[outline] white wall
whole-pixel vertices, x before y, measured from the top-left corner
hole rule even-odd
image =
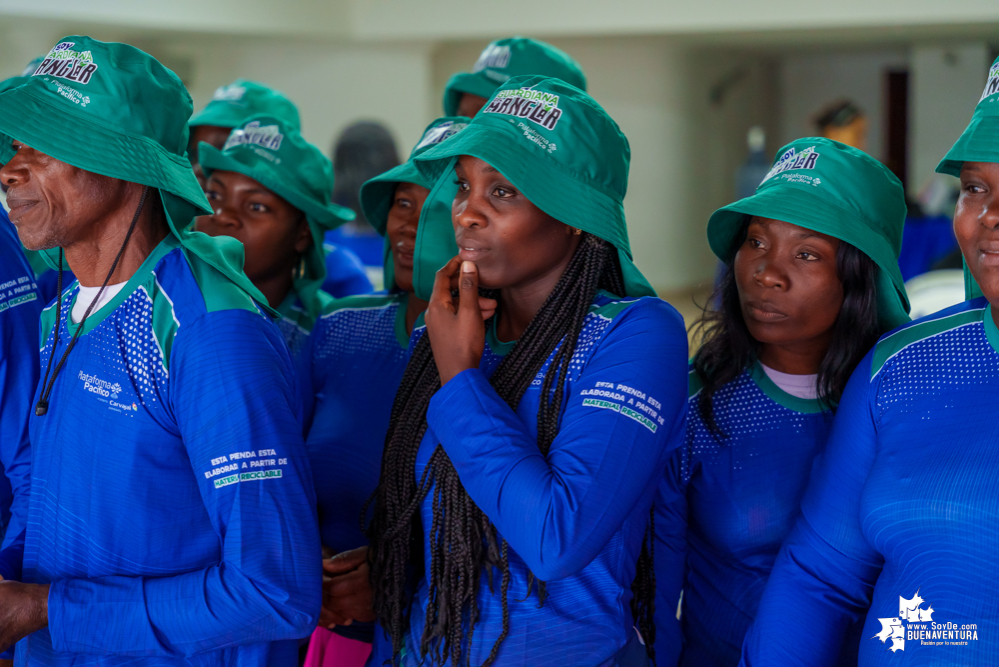
[[[990,60],[985,43],[964,43],[951,45],[922,45],[912,48],[910,83],[910,141],[909,170],[910,190],[917,191],[934,177],[934,169],[966,127],[985,87]]]
[[[877,159],[884,159],[885,89],[885,72],[891,69],[908,69],[908,51],[903,47],[897,49],[868,52],[852,52],[842,49],[831,52],[789,54],[780,58],[780,89],[781,145],[803,136],[814,136],[817,132],[814,122],[815,114],[829,103],[842,98],[850,98],[863,110],[868,119],[868,141],[867,152]]]

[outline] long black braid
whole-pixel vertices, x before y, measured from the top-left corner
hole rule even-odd
[[[470,647],[479,612],[476,597],[484,570],[491,591],[495,592],[494,568],[500,572],[499,590],[502,603],[502,630],[483,666],[493,663],[509,629],[508,591],[510,580],[509,549],[487,517],[470,499],[444,449],[438,444],[420,480],[414,476],[418,448],[427,427],[426,412],[431,398],[441,384],[428,336],[424,335],[416,345],[395,398],[385,445],[373,520],[369,529],[369,555],[375,614],[392,639],[394,655],[402,650],[418,568],[422,568],[423,533],[418,507],[433,486],[433,520],[428,533],[430,545],[429,601],[420,649],[437,666],[449,659],[455,665],[470,661]],[[515,346],[500,363],[489,381],[500,396],[514,409],[553,351],[555,355],[542,380],[537,432],[539,450],[546,455],[559,430],[564,383],[586,315],[599,288],[620,296],[625,290],[614,246],[585,233],[565,272]],[[643,635],[650,624],[655,581],[651,576],[651,533],[643,544],[643,556],[636,584],[644,599],[640,607],[649,620],[640,624]],[[530,575],[528,594],[536,581],[539,605],[545,601],[545,584]],[[648,648],[655,640],[644,634]]]

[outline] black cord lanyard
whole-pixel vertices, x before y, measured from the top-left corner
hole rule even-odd
[[[87,308],[70,342],[57,365],[49,381],[49,373],[52,367],[52,361],[59,342],[59,331],[61,327],[61,312],[63,281],[63,249],[59,249],[59,264],[57,284],[56,321],[53,344],[45,375],[42,381],[42,393],[36,406],[35,411],[36,416],[43,416],[47,413],[52,390],[57,377],[83,330],[86,319],[99,301],[123,254],[136,225],[150,187],[145,186],[132,221],[121,247],[97,295]]]

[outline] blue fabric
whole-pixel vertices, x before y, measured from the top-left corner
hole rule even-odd
[[[682,664],[686,667],[734,667],[739,662],[744,636],[753,619],[779,548],[794,525],[816,456],[823,450],[832,421],[831,412],[822,411],[818,401],[799,399],[779,390],[757,366],[719,389],[712,397],[716,424],[727,437],[716,436],[706,425],[699,410],[700,383],[692,367],[687,429],[680,470],[686,490],[685,515],[679,525],[687,525],[686,575],[683,584],[682,628],[684,640]],[[684,565],[657,544],[657,587],[674,582]],[[657,606],[657,629],[674,624],[678,590],[669,589],[666,604]],[[657,520],[657,533],[660,543],[676,537],[677,521]],[[657,644],[657,655],[670,655],[671,646]]]
[[[43,305],[47,305],[53,302],[58,291],[58,271],[51,269],[47,269],[37,276],[36,282]],[[63,272],[63,284],[64,288],[72,284],[75,279],[75,275],[69,270],[67,265]]]
[[[361,509],[374,492],[379,480],[383,448],[395,395],[410,356],[404,325],[406,298],[405,294],[360,296],[338,301],[316,323],[300,361],[300,375],[306,407],[306,446],[316,488],[322,544],[337,553],[367,545],[368,541],[361,529]],[[363,641],[372,642],[373,624],[354,624],[333,630],[339,634]]]
[[[32,400],[38,380],[38,325],[42,306],[31,269],[21,250],[21,245],[5,211],[0,206],[0,471],[0,530],[3,540],[0,550],[0,575],[6,580],[20,580],[24,547],[25,525],[30,487],[31,457],[28,435],[28,418],[34,407]]]
[[[947,215],[921,218],[906,218],[903,230],[903,237],[899,260],[899,266],[903,279],[907,281],[911,278],[931,270],[933,264],[958,247],[953,231],[952,221]]]
[[[366,273],[364,265],[355,253],[344,247],[324,244],[324,248],[326,252],[326,267],[327,275],[321,289],[335,298],[339,298],[372,292],[374,288]]]
[[[385,242],[384,237],[372,229],[357,231],[355,225],[346,224],[326,232],[324,238],[324,243],[329,245],[342,247],[356,255],[364,266],[377,268],[380,272],[384,259],[384,248]]]
[[[686,412],[686,336],[680,316],[667,303],[655,298],[620,299],[600,293],[582,329],[566,384],[559,433],[546,457],[539,452],[536,431],[541,382],[532,383],[514,412],[487,382],[505,349],[491,334],[479,369],[466,370],[448,382],[432,398],[428,412],[428,428],[418,453],[415,474],[418,480],[438,442],[443,445],[472,500],[483,510],[509,545],[510,581],[508,596],[510,631],[499,650],[496,665],[612,665],[635,634],[629,605],[636,561],[649,520],[650,509],[671,453],[681,446]],[[478,602],[480,616],[469,652],[471,664],[483,664],[501,630],[500,596],[491,592],[484,572]],[[417,664],[427,602],[426,574],[416,590],[403,664]],[[539,608],[536,595],[527,596],[528,569],[547,583],[547,601]],[[424,527],[431,526],[433,489],[420,508]],[[375,655],[369,664],[377,665],[388,656]],[[429,565],[429,543],[425,537],[425,562]],[[384,649],[384,642],[375,642],[376,654]]]
[[[868,612],[859,651],[859,666],[992,665],[999,652],[999,574],[994,558],[999,551],[999,450],[996,446],[999,424],[995,419],[995,398],[999,381],[999,334],[986,314],[984,299],[978,298],[917,321],[884,337],[855,371],[841,401],[824,455],[802,503],[802,515],[782,548],[744,646],[742,665],[822,666],[832,664],[849,624]],[[954,634],[921,640],[911,635],[932,623],[976,624],[973,639]]]
[[[48,414],[31,418],[33,474],[24,565],[24,581],[51,584],[48,601],[49,625],[18,643],[18,665],[263,665],[283,655],[294,655],[296,641],[313,631],[320,608],[321,568],[313,486],[301,434],[301,408],[291,358],[276,326],[256,309],[219,304],[220,295],[236,293],[224,277],[187,254],[168,236],[112,302],[93,315],[95,325],[81,336],[54,384]],[[79,287],[74,283],[63,295],[62,321],[54,322],[54,304],[42,315],[52,331],[43,330],[42,368],[51,356],[61,357],[72,334],[66,320]],[[60,327],[59,345],[53,350],[54,326]]]

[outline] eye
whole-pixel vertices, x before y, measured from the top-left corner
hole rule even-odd
[[[818,256],[808,251],[803,251],[798,253],[798,257],[803,259],[807,261],[814,261],[819,259]]]
[[[980,194],[986,191],[980,184],[974,182],[970,182],[965,184],[962,189],[966,192],[970,194]]]
[[[395,200],[395,204],[400,207],[410,207],[413,203],[408,199],[400,197]]]
[[[759,249],[763,247],[763,243],[759,239],[748,237],[746,242],[751,248]]]
[[[217,192],[213,190],[207,190],[205,193],[207,199],[214,201],[221,198],[221,195]]]
[[[458,185],[459,192],[468,192],[470,188],[468,182],[464,179],[459,177],[453,182]]]
[[[269,212],[269,208],[263,204],[256,202],[252,202],[248,205],[250,210],[255,213],[265,213]]]
[[[497,186],[493,192],[494,196],[501,198],[509,198],[515,196],[516,192],[509,188],[504,186]]]

